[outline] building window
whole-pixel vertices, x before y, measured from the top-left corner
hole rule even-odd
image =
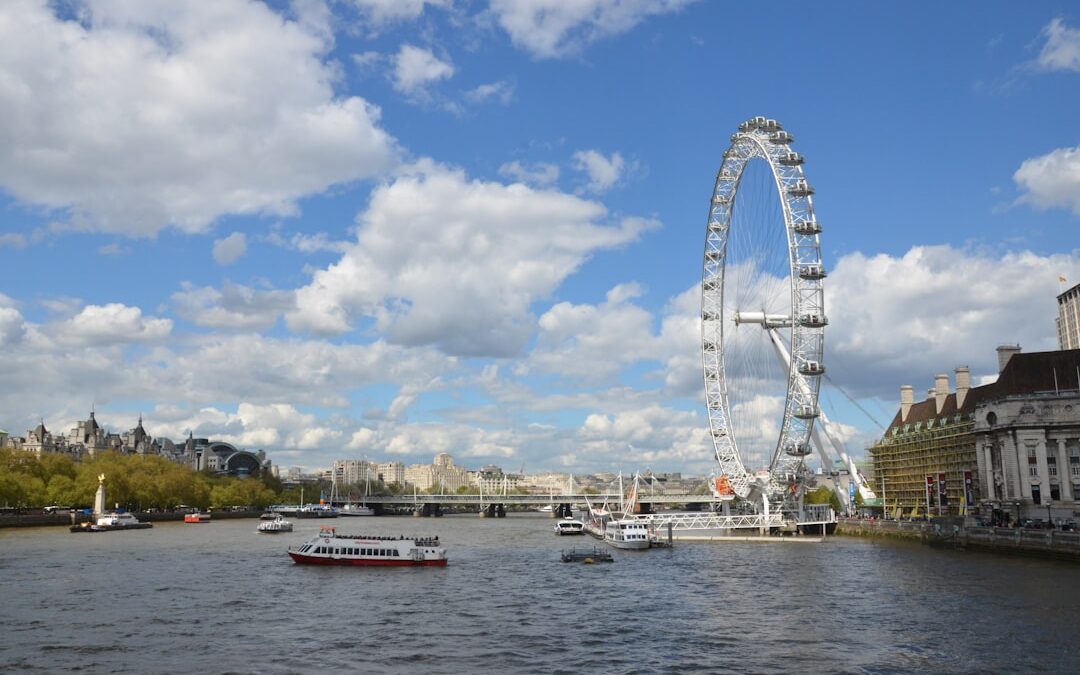
[[[1051,485],[1050,493],[1050,497],[1051,501],[1061,501],[1060,488],[1058,485]]]
[[[1037,465],[1029,465],[1029,476],[1036,478],[1038,477],[1038,469]]]
[[[1041,491],[1040,486],[1036,485],[1032,485],[1031,490],[1033,503],[1037,505],[1041,503]]]

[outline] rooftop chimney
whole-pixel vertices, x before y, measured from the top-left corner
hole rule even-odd
[[[906,422],[909,411],[914,402],[914,391],[912,385],[902,385],[900,389],[901,417],[901,422]]]
[[[1020,353],[1022,351],[1020,345],[1016,344],[1017,345],[1002,345],[997,347],[998,362],[999,368],[999,373],[1003,371],[1013,355]]]
[[[942,411],[949,392],[948,389],[949,386],[947,374],[940,373],[935,376],[935,384],[934,393],[936,414],[940,415]]]
[[[960,366],[955,369],[957,406],[958,412],[962,407],[970,388],[970,374],[968,366]]]

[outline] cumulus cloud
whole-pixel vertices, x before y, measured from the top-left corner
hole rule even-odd
[[[1055,18],[1043,29],[1042,34],[1047,39],[1037,59],[1037,64],[1042,68],[1048,70],[1057,70],[1080,71],[1080,30],[1070,28],[1059,18]]]
[[[181,290],[171,296],[176,312],[183,318],[203,327],[247,330],[271,328],[281,314],[295,307],[294,294],[290,291],[269,289],[261,290],[228,282],[224,283],[220,289],[209,287],[196,287],[185,281],[181,286]]]
[[[501,165],[498,170],[500,175],[522,183],[544,187],[554,184],[558,180],[560,173],[559,167],[555,164],[539,162],[528,166],[516,160]]]
[[[574,168],[585,173],[588,178],[587,189],[592,192],[599,193],[606,191],[616,184],[623,174],[625,163],[621,155],[617,151],[608,158],[596,150],[576,151],[574,155]]]
[[[515,87],[513,83],[505,81],[498,81],[493,83],[483,84],[465,92],[464,97],[469,101],[475,103],[483,103],[489,101],[494,101],[507,106],[513,98]]]
[[[26,236],[18,233],[5,233],[0,235],[0,248],[7,246],[8,247],[19,249],[26,247],[27,241]]]
[[[54,327],[54,335],[62,342],[78,344],[109,344],[159,341],[168,336],[172,329],[172,320],[150,317],[144,317],[140,308],[117,303],[110,303],[105,305],[86,305],[79,313],[62,323]]]
[[[416,95],[425,93],[426,87],[435,82],[449,78],[454,74],[454,67],[450,62],[441,60],[429,50],[404,43],[394,58],[394,69],[392,75],[392,84],[396,90],[407,95]]]
[[[335,67],[325,59],[333,38],[317,12],[305,12],[296,20],[287,20],[262,3],[228,0],[210,3],[92,3],[80,6],[75,19],[63,15],[55,4],[39,0],[17,0],[0,5],[0,116],[6,121],[0,132],[0,185],[16,198],[32,204],[69,211],[72,227],[149,236],[170,225],[187,232],[206,231],[220,214],[294,214],[297,200],[336,184],[374,176],[393,165],[396,153],[394,140],[379,127],[379,109],[358,97],[339,97],[334,93]]]
[[[377,27],[390,23],[417,19],[424,11],[426,6],[441,8],[449,7],[452,0],[349,0],[368,20],[372,24]]]
[[[628,301],[644,293],[637,284],[625,284],[614,288],[608,292],[606,301],[598,306],[573,304],[566,302],[556,304],[540,317],[537,341],[527,360],[529,371],[552,373],[588,380],[596,380],[613,377],[630,364],[655,358],[657,345],[651,330],[652,314]]]
[[[247,243],[246,236],[240,232],[234,232],[224,238],[215,240],[212,249],[212,254],[216,262],[221,265],[228,265],[236,261],[246,253],[247,247]]]
[[[450,354],[473,356],[507,356],[517,354],[533,333],[535,320],[530,308],[534,301],[548,296],[593,253],[627,244],[657,223],[631,217],[614,224],[603,224],[607,212],[601,204],[558,192],[535,190],[521,184],[506,185],[467,178],[463,172],[423,162],[416,170],[376,189],[366,210],[361,216],[357,243],[336,263],[315,273],[309,285],[297,291],[297,310],[286,317],[291,328],[332,335],[348,331],[358,316],[374,317],[377,329],[392,342],[405,345],[435,345]]]
[[[1013,179],[1023,192],[1019,201],[1030,204],[1041,209],[1057,207],[1068,208],[1075,214],[1080,215],[1080,146],[1072,148],[1061,148],[1041,156],[1025,160],[1014,174]]]
[[[490,9],[498,25],[506,31],[515,45],[529,52],[537,58],[555,58],[577,53],[585,46],[602,38],[629,31],[649,16],[677,11],[694,0],[580,0],[573,2],[562,0],[491,0]]]
[[[827,280],[826,309],[830,324],[826,332],[826,365],[832,378],[859,395],[876,395],[894,401],[899,384],[929,383],[934,374],[964,364],[971,366],[973,379],[983,374],[996,373],[996,345],[1019,342],[1027,351],[1056,349],[1055,317],[1058,273],[1080,279],[1080,252],[1043,256],[1028,252],[1015,252],[999,255],[944,246],[918,246],[902,256],[851,254],[841,258]]]

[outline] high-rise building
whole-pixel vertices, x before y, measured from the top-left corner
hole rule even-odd
[[[1059,316],[1057,320],[1057,326],[1059,341],[1059,349],[1063,350],[1074,349],[1080,349],[1080,283],[1057,296],[1059,308]]]

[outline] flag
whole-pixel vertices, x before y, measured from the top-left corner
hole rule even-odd
[[[1067,280],[1065,276],[1059,274],[1059,283],[1063,284],[1067,282]]]

